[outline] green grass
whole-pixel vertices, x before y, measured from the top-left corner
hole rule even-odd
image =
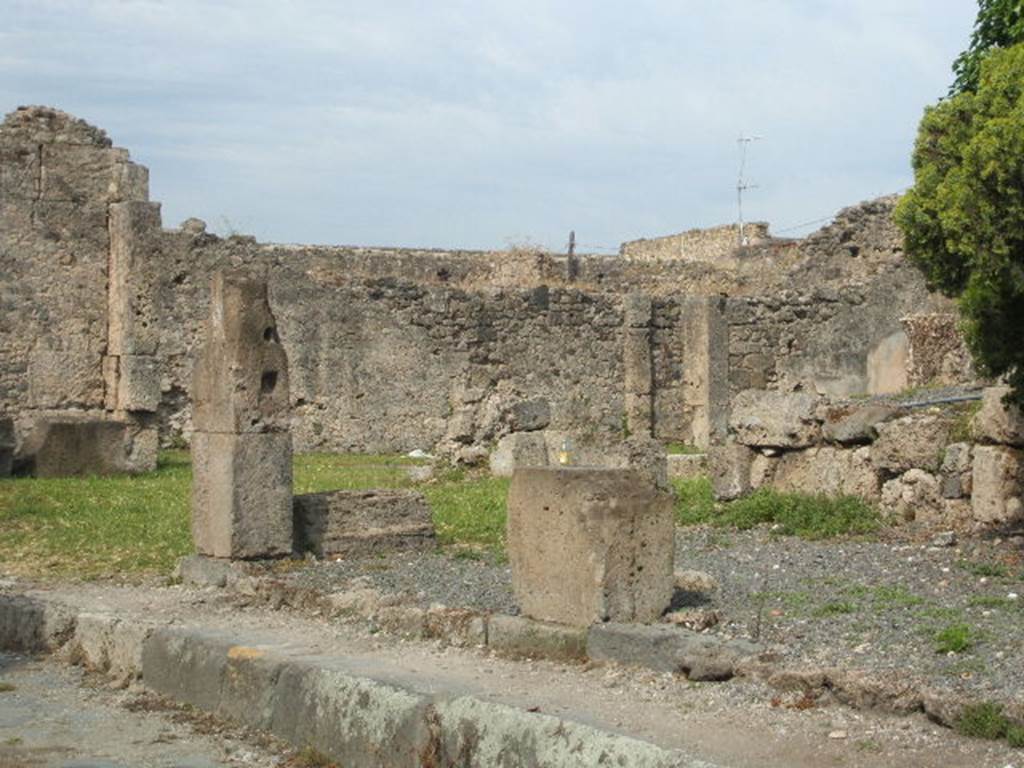
[[[961,653],[967,650],[973,645],[975,640],[974,633],[970,626],[965,623],[958,623],[947,626],[935,634],[935,652],[940,653]]]
[[[965,706],[955,724],[955,728],[959,733],[971,737],[992,740],[1004,738],[1011,724],[1003,712],[1003,705],[992,702],[982,702]]]
[[[1010,576],[1009,569],[1004,565],[997,563],[973,561],[961,560],[956,564],[961,568],[974,576],[992,578],[1006,578]]]
[[[1006,609],[1015,607],[1015,602],[1005,597],[982,595],[971,597],[968,602],[968,606],[992,609]]]
[[[924,599],[910,592],[904,587],[897,585],[881,585],[869,588],[869,593],[876,608],[882,609],[915,607],[924,603]]]
[[[17,478],[0,480],[0,561],[5,572],[21,576],[89,579],[168,574],[179,558],[193,551],[189,526],[190,458],[185,451],[162,451],[157,470],[146,475],[47,479]],[[481,547],[501,552],[504,543],[505,503],[508,480],[449,473],[435,482],[419,485],[432,507],[441,542]],[[297,454],[294,461],[294,487],[296,494],[338,489],[401,488],[414,486],[405,469],[424,462],[397,456],[322,454]]]
[[[857,611],[857,606],[853,603],[846,601],[830,601],[817,608],[814,612],[815,617],[827,617],[841,615],[852,614]]]
[[[706,452],[698,447],[693,445],[684,443],[673,442],[666,445],[666,451],[667,455],[700,455]]]
[[[854,496],[835,497],[792,493],[783,493],[769,489],[761,489],[746,497],[727,503],[715,503],[710,480],[704,477],[672,481],[676,494],[675,510],[677,524],[685,526],[707,524],[744,530],[760,525],[770,524],[778,526],[777,532],[782,535],[795,535],[808,540],[822,539],[849,534],[866,534],[877,530],[881,523],[880,515],[870,504]]]
[[[16,690],[16,686],[13,684],[5,682],[0,682],[0,693],[12,692]]]

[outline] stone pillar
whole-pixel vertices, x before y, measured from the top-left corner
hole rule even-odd
[[[682,317],[684,368],[683,394],[685,406],[691,417],[691,444],[706,450],[713,442],[724,440],[728,421],[729,399],[728,363],[729,355],[728,326],[725,315],[723,298],[702,296],[683,299]]]
[[[268,300],[266,283],[238,269],[215,274],[204,344],[195,365],[192,391],[194,433],[192,439],[193,486],[192,491],[192,531],[197,551],[202,555],[242,559],[289,555],[292,551],[292,449],[289,428],[289,390],[287,361]]]
[[[671,496],[655,488],[633,470],[565,467],[516,470],[508,496],[507,542],[515,594],[523,614],[537,619],[578,626],[604,621],[627,622],[652,622],[658,619],[670,603],[673,587],[674,533]]]
[[[624,320],[623,347],[625,422],[629,435],[653,435],[653,368],[651,331],[652,305],[650,296],[633,292],[625,297],[623,307]]]

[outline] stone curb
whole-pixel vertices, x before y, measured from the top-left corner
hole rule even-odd
[[[468,768],[538,766],[582,768],[601,764],[626,768],[715,768],[710,764],[649,743],[579,723],[463,695],[421,692],[389,681],[351,673],[340,658],[303,655],[276,642],[242,641],[224,632],[143,625],[110,614],[78,613],[63,604],[20,596],[0,595],[0,649],[29,653],[44,652],[122,677],[138,678],[152,691],[243,725],[265,730],[298,747],[312,747],[348,767],[399,768],[457,766]]]
[[[719,681],[734,678],[760,682],[783,693],[802,693],[824,701],[831,700],[852,708],[901,715],[922,712],[938,725],[953,728],[964,707],[980,702],[951,692],[932,689],[924,682],[886,674],[829,667],[783,666],[770,658],[761,647],[743,640],[725,640],[679,627],[607,624],[581,629],[548,624],[521,617],[441,607],[426,610],[413,606],[379,606],[355,599],[348,593],[329,595],[267,579],[247,575],[236,565],[223,565],[234,574],[224,582],[229,590],[261,598],[271,605],[338,617],[360,618],[389,633],[416,639],[438,639],[457,646],[486,647],[504,656],[621,664],[664,673],[685,674],[694,681]],[[1002,702],[1008,715],[1024,722],[1024,705],[1013,700]],[[449,621],[448,615],[458,615],[458,621]]]

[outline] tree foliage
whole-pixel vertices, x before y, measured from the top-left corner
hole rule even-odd
[[[1006,48],[1024,41],[1024,0],[979,0],[979,10],[968,49],[961,53],[955,61],[953,67],[955,79],[949,95],[953,95],[966,91],[976,91],[980,80],[981,62],[987,52],[994,48]]]
[[[976,90],[965,90],[927,109],[920,125],[913,155],[915,186],[900,200],[895,219],[904,232],[906,252],[925,274],[931,286],[959,299],[965,337],[981,373],[1008,378],[1015,399],[1024,403],[1024,147],[1024,44],[993,50],[981,60]]]

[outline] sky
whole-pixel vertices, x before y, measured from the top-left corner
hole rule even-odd
[[[779,236],[801,236],[847,205],[907,188],[913,182],[909,156],[921,111],[947,92],[953,58],[966,46],[977,8],[974,0],[589,0],[482,0],[415,2],[400,0],[0,0],[0,113],[28,103],[55,106],[99,126],[150,170],[151,199],[161,202],[165,227],[195,215],[220,233],[241,232],[276,242],[491,249],[530,243],[561,251],[573,229],[581,251],[612,252],[623,241],[736,221],[739,135],[760,136],[748,145],[744,217],[768,221]]]

